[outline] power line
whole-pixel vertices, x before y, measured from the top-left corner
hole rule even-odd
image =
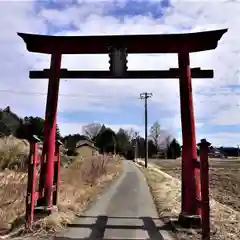
[[[47,96],[47,93],[41,92],[32,92],[22,91],[18,91],[7,89],[0,89],[0,92],[12,93],[13,94],[25,95],[42,96]],[[112,96],[100,96],[88,94],[87,95],[82,93],[73,94],[63,93],[59,93],[59,96],[70,97],[93,97],[108,98]]]
[[[144,99],[145,116],[145,168],[147,168],[148,164],[148,140],[147,135],[148,137],[148,125],[147,127],[148,123],[148,98],[149,98],[153,96],[152,93],[145,92],[140,94],[140,99]]]
[[[103,95],[99,95],[78,93],[74,94],[66,93],[59,93],[59,96],[63,97],[67,97],[84,98],[90,98],[107,99],[105,100],[112,98],[121,97],[118,95],[111,96]],[[35,92],[21,91],[17,91],[9,89],[0,89],[0,92],[2,92],[14,94],[18,95],[33,96],[47,96],[47,93],[41,92]],[[135,99],[133,96],[124,96],[124,98]]]
[[[42,93],[32,92],[20,91],[16,91],[8,89],[0,89],[0,92],[4,92],[9,93],[23,95],[47,95],[47,93]]]

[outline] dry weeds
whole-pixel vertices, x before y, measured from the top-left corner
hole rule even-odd
[[[179,180],[161,171],[158,166],[150,164],[149,169],[145,169],[141,167],[141,169],[146,177],[154,198],[160,215],[160,217],[168,217],[165,219],[169,219],[169,217],[176,216],[180,213],[180,194],[181,184]],[[228,240],[238,239],[239,234],[240,230],[240,212],[235,210],[228,206],[220,203],[216,201],[212,198],[210,201],[211,215],[211,225],[212,233],[211,240]],[[178,235],[180,239],[199,239],[202,237],[198,234],[191,234],[187,233],[179,232]]]
[[[0,169],[7,169],[5,168],[12,169],[18,169],[22,170],[26,168],[27,164],[27,161],[29,153],[29,145],[28,141],[24,140],[20,140],[14,137],[14,136],[10,136],[8,137],[0,138]]]
[[[0,180],[0,232],[4,233],[8,231],[11,227],[11,223],[16,219],[21,217],[25,209],[25,198],[26,192],[27,178],[27,174],[25,173],[17,173],[13,171],[7,170],[5,170],[5,171],[1,173]]]
[[[69,165],[68,168],[61,168],[61,178],[59,194],[58,211],[47,217],[37,221],[34,225],[34,230],[38,230],[35,234],[52,233],[59,228],[63,227],[73,219],[76,213],[83,211],[87,206],[89,202],[93,200],[95,195],[108,183],[112,181],[121,171],[122,165],[119,157],[105,156],[96,156],[86,159],[78,158]],[[2,139],[0,145],[0,154],[4,153],[5,158],[0,158],[0,162],[5,161],[3,165],[2,164],[4,170],[0,173],[0,232],[3,234],[19,226],[23,226],[24,220],[25,202],[27,178],[26,172],[22,172],[9,169],[14,159],[19,159],[19,163],[24,159],[17,156],[28,156],[29,145],[24,144],[25,147],[23,151],[22,141],[14,140],[14,144],[8,139]]]

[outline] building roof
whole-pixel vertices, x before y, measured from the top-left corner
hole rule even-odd
[[[77,146],[82,143],[85,142],[90,143],[88,144],[93,145],[96,143],[87,137],[86,136],[82,136],[82,140],[81,138],[78,142],[77,140],[76,146]]]
[[[195,52],[214,49],[216,48],[219,41],[224,33],[226,33],[228,29],[218,30],[192,33],[170,34],[158,34],[136,35],[107,35],[85,36],[55,36],[19,33],[18,34],[25,42],[28,51],[32,52],[45,53],[49,54],[57,52],[64,54],[105,54],[109,53],[109,47],[120,47],[127,48],[127,53],[177,53],[182,51]]]
[[[76,148],[80,148],[84,146],[87,146],[96,150],[99,151],[99,150],[100,149],[95,146],[87,142],[81,142],[83,143],[79,143],[76,147]]]
[[[78,141],[76,144],[76,148],[79,148],[83,146],[88,146],[93,148],[97,150],[99,150],[94,144],[94,142],[87,138],[86,139]]]

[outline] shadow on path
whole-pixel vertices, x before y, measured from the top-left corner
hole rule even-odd
[[[78,240],[88,239],[93,240],[116,240],[120,238],[105,238],[104,235],[106,229],[115,229],[121,231],[128,230],[126,229],[133,230],[142,230],[146,231],[149,237],[146,239],[153,240],[164,240],[164,239],[160,232],[162,230],[168,231],[172,231],[171,225],[166,224],[162,226],[158,227],[155,222],[160,220],[158,218],[144,217],[110,217],[102,215],[98,216],[79,216],[82,220],[87,219],[97,219],[92,223],[83,223],[69,224],[68,227],[69,228],[90,229],[91,231],[89,237],[84,237],[78,236],[77,238],[61,237],[55,237],[54,240],[69,240],[73,239]],[[113,219],[125,220],[132,220],[130,221],[138,220],[142,220],[142,225],[137,225],[133,224],[129,225],[112,224],[108,224],[108,221]],[[121,238],[123,240],[142,240],[147,238]]]

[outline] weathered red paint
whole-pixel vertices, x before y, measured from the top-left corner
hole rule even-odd
[[[55,147],[56,133],[57,106],[58,102],[59,86],[59,74],[61,66],[61,53],[54,53],[51,57],[50,76],[48,85],[48,89],[46,109],[44,128],[44,156],[43,156],[46,160],[45,178],[44,185],[44,205],[51,209],[52,205],[52,188],[53,184],[54,166]]]
[[[30,229],[32,228],[32,226],[34,219],[34,215],[35,201],[38,200],[38,196],[39,196],[38,192],[36,190],[36,185],[37,171],[36,169],[39,162],[38,149],[38,143],[35,138],[31,143],[30,141],[30,153],[28,165],[28,182],[27,187],[26,206],[26,227]]]
[[[56,144],[55,156],[54,169],[54,176],[53,185],[55,189],[54,188],[53,195],[53,205],[57,206],[58,197],[58,193],[60,181],[60,169],[61,165],[60,158],[60,146],[63,144],[59,141],[57,141]]]
[[[194,113],[193,106],[192,89],[191,80],[190,61],[188,52],[182,52],[178,54],[178,59],[180,71],[180,78],[179,82],[180,88],[180,101],[181,111],[182,133],[182,139],[183,143],[182,152],[182,213],[185,215],[199,215],[197,199],[200,199],[199,170],[193,166],[195,166],[193,161],[197,161],[197,154],[196,143],[195,130]]]
[[[44,184],[45,180],[46,164],[46,153],[45,155],[46,150],[44,149],[47,148],[43,146],[42,150],[41,161],[40,169],[39,180],[39,198],[37,204],[38,206],[42,206],[44,204],[43,200],[45,199],[43,199],[44,193]]]
[[[202,226],[202,230],[203,240],[210,240],[210,214],[209,195],[209,166],[208,159],[209,147],[211,144],[204,139],[203,139],[199,145],[200,145],[200,164],[201,184],[201,210]]]
[[[38,143],[39,139],[35,136],[31,142],[30,143],[30,154],[28,168],[28,183],[27,187],[26,208],[26,228],[31,229],[34,221],[34,213],[35,207],[40,205],[35,205],[36,200],[37,201],[41,203],[41,201],[38,201],[42,198],[41,191],[36,191],[37,187],[36,185],[37,179],[37,165],[41,163],[39,158],[38,149]],[[54,168],[53,182],[54,186],[53,196],[51,205],[56,205],[57,203],[57,198],[60,180],[60,148],[59,148],[62,143],[59,141],[57,141],[56,146]]]

